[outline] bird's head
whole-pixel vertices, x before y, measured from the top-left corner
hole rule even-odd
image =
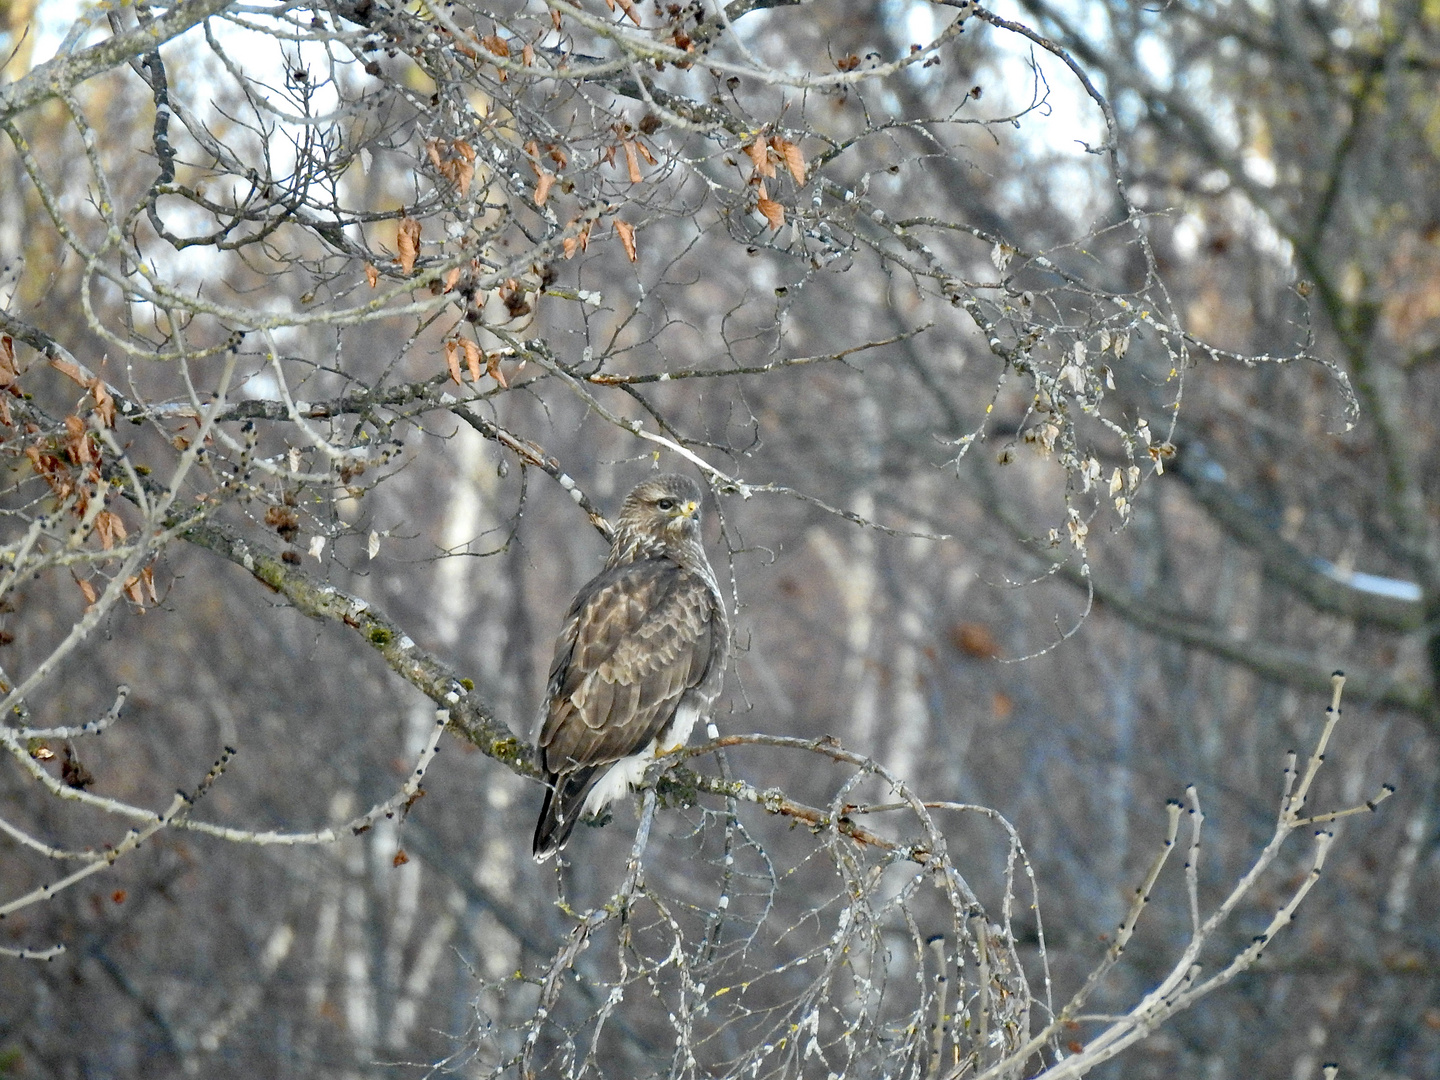
[[[643,554],[657,554],[680,545],[700,543],[700,530],[702,495],[699,485],[691,478],[676,474],[666,474],[645,481],[635,487],[626,497],[616,524],[616,546],[632,548],[631,558]]]

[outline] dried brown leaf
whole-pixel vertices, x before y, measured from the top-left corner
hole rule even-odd
[[[805,165],[803,155],[799,147],[790,141],[782,139],[777,139],[772,143],[780,155],[797,186],[803,186],[805,182]]]
[[[629,178],[632,183],[639,183],[643,179],[634,140],[626,139],[623,144]]]
[[[79,385],[88,389],[90,376],[75,364],[58,358],[50,359],[51,366]]]
[[[454,175],[452,179],[459,189],[462,198],[467,197],[475,172],[474,168],[470,163],[463,161],[452,162],[454,169]]]
[[[459,364],[459,358],[461,350],[460,342],[454,339],[446,340],[444,345],[445,357],[450,376],[457,385],[461,384],[461,374]]]
[[[369,285],[372,289],[377,287],[378,283],[379,275],[377,268],[371,264],[367,263],[364,269],[365,276]]]
[[[65,446],[72,462],[77,465],[99,461],[88,435],[85,423],[80,417],[72,414],[66,417],[64,421],[66,432]]]
[[[291,506],[276,505],[268,508],[264,516],[265,524],[275,529],[282,539],[292,543],[299,532],[299,517],[296,511]]]
[[[158,603],[158,593],[155,587],[153,566],[147,566],[140,573],[140,577],[150,598],[152,603]]]
[[[472,146],[467,141],[458,139],[453,141],[452,146],[453,151],[468,163],[473,162],[476,156],[476,152]]]
[[[496,56],[506,58],[510,57],[510,49],[508,43],[502,38],[497,35],[488,35],[479,39],[487,51]]]
[[[95,520],[95,529],[103,550],[110,550],[117,539],[121,541],[126,540],[128,533],[122,519],[109,510],[99,512]]]
[[[86,600],[88,606],[92,606],[98,601],[98,593],[88,579],[76,579],[79,587]]]
[[[763,140],[756,139],[742,148],[752,162],[757,174],[769,178],[775,177],[776,171],[769,159],[768,146]]]
[[[11,386],[18,380],[18,370],[13,340],[9,334],[0,334],[0,388]]]
[[[96,403],[96,412],[105,427],[113,429],[117,410],[114,399],[103,380],[97,377],[90,383],[90,391]]]
[[[644,158],[646,162],[653,166],[657,164],[657,160],[653,154],[643,142],[636,141],[637,152]]]
[[[448,293],[452,291],[460,279],[461,271],[459,267],[455,267],[446,273],[444,280],[444,287],[443,292]]]
[[[404,273],[408,274],[412,272],[420,250],[421,224],[416,220],[407,216],[400,222],[397,232],[397,249],[401,266]]]
[[[532,309],[527,299],[525,290],[521,288],[519,282],[513,278],[509,278],[504,282],[499,291],[498,295],[508,312],[509,318],[514,319],[529,314]]]
[[[625,13],[637,27],[641,26],[641,20],[637,12],[636,6],[632,0],[616,0]]]
[[[94,783],[95,777],[83,764],[78,758],[71,746],[67,743],[63,750],[63,754],[61,770],[61,778],[66,785],[79,790],[84,790]]]
[[[591,228],[591,223],[587,223],[576,235],[565,238],[562,243],[565,258],[570,259],[579,251],[585,251],[588,247],[588,240]],[[573,219],[567,227],[574,225],[579,219]]]
[[[996,658],[1001,654],[994,632],[988,625],[978,622],[962,622],[951,626],[949,633],[951,644],[962,653],[977,658]]]
[[[465,339],[460,342],[463,349],[466,364],[472,382],[478,382],[481,377],[483,364],[485,357],[478,344],[471,340]]]
[[[426,141],[426,147],[427,155],[433,166],[438,170],[443,170],[442,159],[440,153],[440,149],[443,141],[434,137]]]
[[[614,228],[621,241],[630,262],[636,262],[638,257],[635,239],[634,227],[622,219],[616,218],[614,222]]]
[[[550,191],[557,179],[555,174],[543,169],[536,185],[535,201],[538,206],[544,206],[548,199]]]
[[[102,511],[96,518],[94,524],[95,532],[103,550],[112,550],[114,542],[114,533],[111,522],[116,516],[108,511]]]
[[[486,372],[503,388],[508,389],[508,383],[500,366],[499,358],[498,354],[491,353],[486,360]]]
[[[137,606],[143,607],[144,597],[140,576],[136,575],[129,578],[125,581],[123,588],[125,595]]]
[[[533,45],[527,43],[522,49],[522,64],[525,66],[533,66],[535,57]]]
[[[783,226],[785,219],[784,208],[779,202],[769,199],[762,194],[758,199],[757,208],[773,229],[777,230]]]

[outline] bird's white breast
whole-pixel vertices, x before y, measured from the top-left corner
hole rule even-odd
[[[700,705],[687,696],[678,707],[670,724],[641,752],[621,759],[614,763],[590,791],[581,810],[581,817],[597,814],[611,803],[621,798],[641,782],[647,770],[661,751],[670,751],[687,744],[694,727],[700,716]]]

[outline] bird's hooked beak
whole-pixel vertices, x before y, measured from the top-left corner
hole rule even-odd
[[[667,527],[677,531],[682,530],[689,525],[699,525],[701,503],[694,500],[688,500],[682,503],[677,503],[674,508],[670,511],[671,521]]]

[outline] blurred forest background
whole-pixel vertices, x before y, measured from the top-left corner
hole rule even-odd
[[[1336,667],[1347,672],[1346,709],[1314,788],[1316,812],[1398,791],[1376,814],[1346,819],[1299,920],[1245,974],[1150,1030],[1095,1076],[1288,1078],[1440,1076],[1440,429],[1440,6],[1417,0],[927,3],[912,0],[410,3],[388,0],[72,5],[0,0],[0,485],[3,705],[0,825],[0,1077],[949,1076],[1051,1074],[1167,976],[1194,928],[1179,854],[1163,874],[1124,954],[1079,1017],[1046,1026],[1104,956],[1166,834],[1166,803],[1193,784],[1207,816],[1194,893],[1202,919],[1249,869],[1275,830],[1285,752],[1313,748]],[[525,754],[561,612],[605,554],[602,517],[657,465],[708,481],[707,542],[737,628],[719,732],[794,737],[796,747],[739,744],[685,764],[751,785],[734,801],[673,780],[620,903],[636,818],[576,832],[561,870],[528,857],[540,792]],[[1207,973],[1245,951],[1307,879],[1312,854],[1299,836],[1204,941]],[[877,844],[842,836],[842,805],[908,804],[859,817]],[[933,812],[946,853],[911,796],[989,809]],[[98,871],[38,899],[31,892],[87,867]]]

